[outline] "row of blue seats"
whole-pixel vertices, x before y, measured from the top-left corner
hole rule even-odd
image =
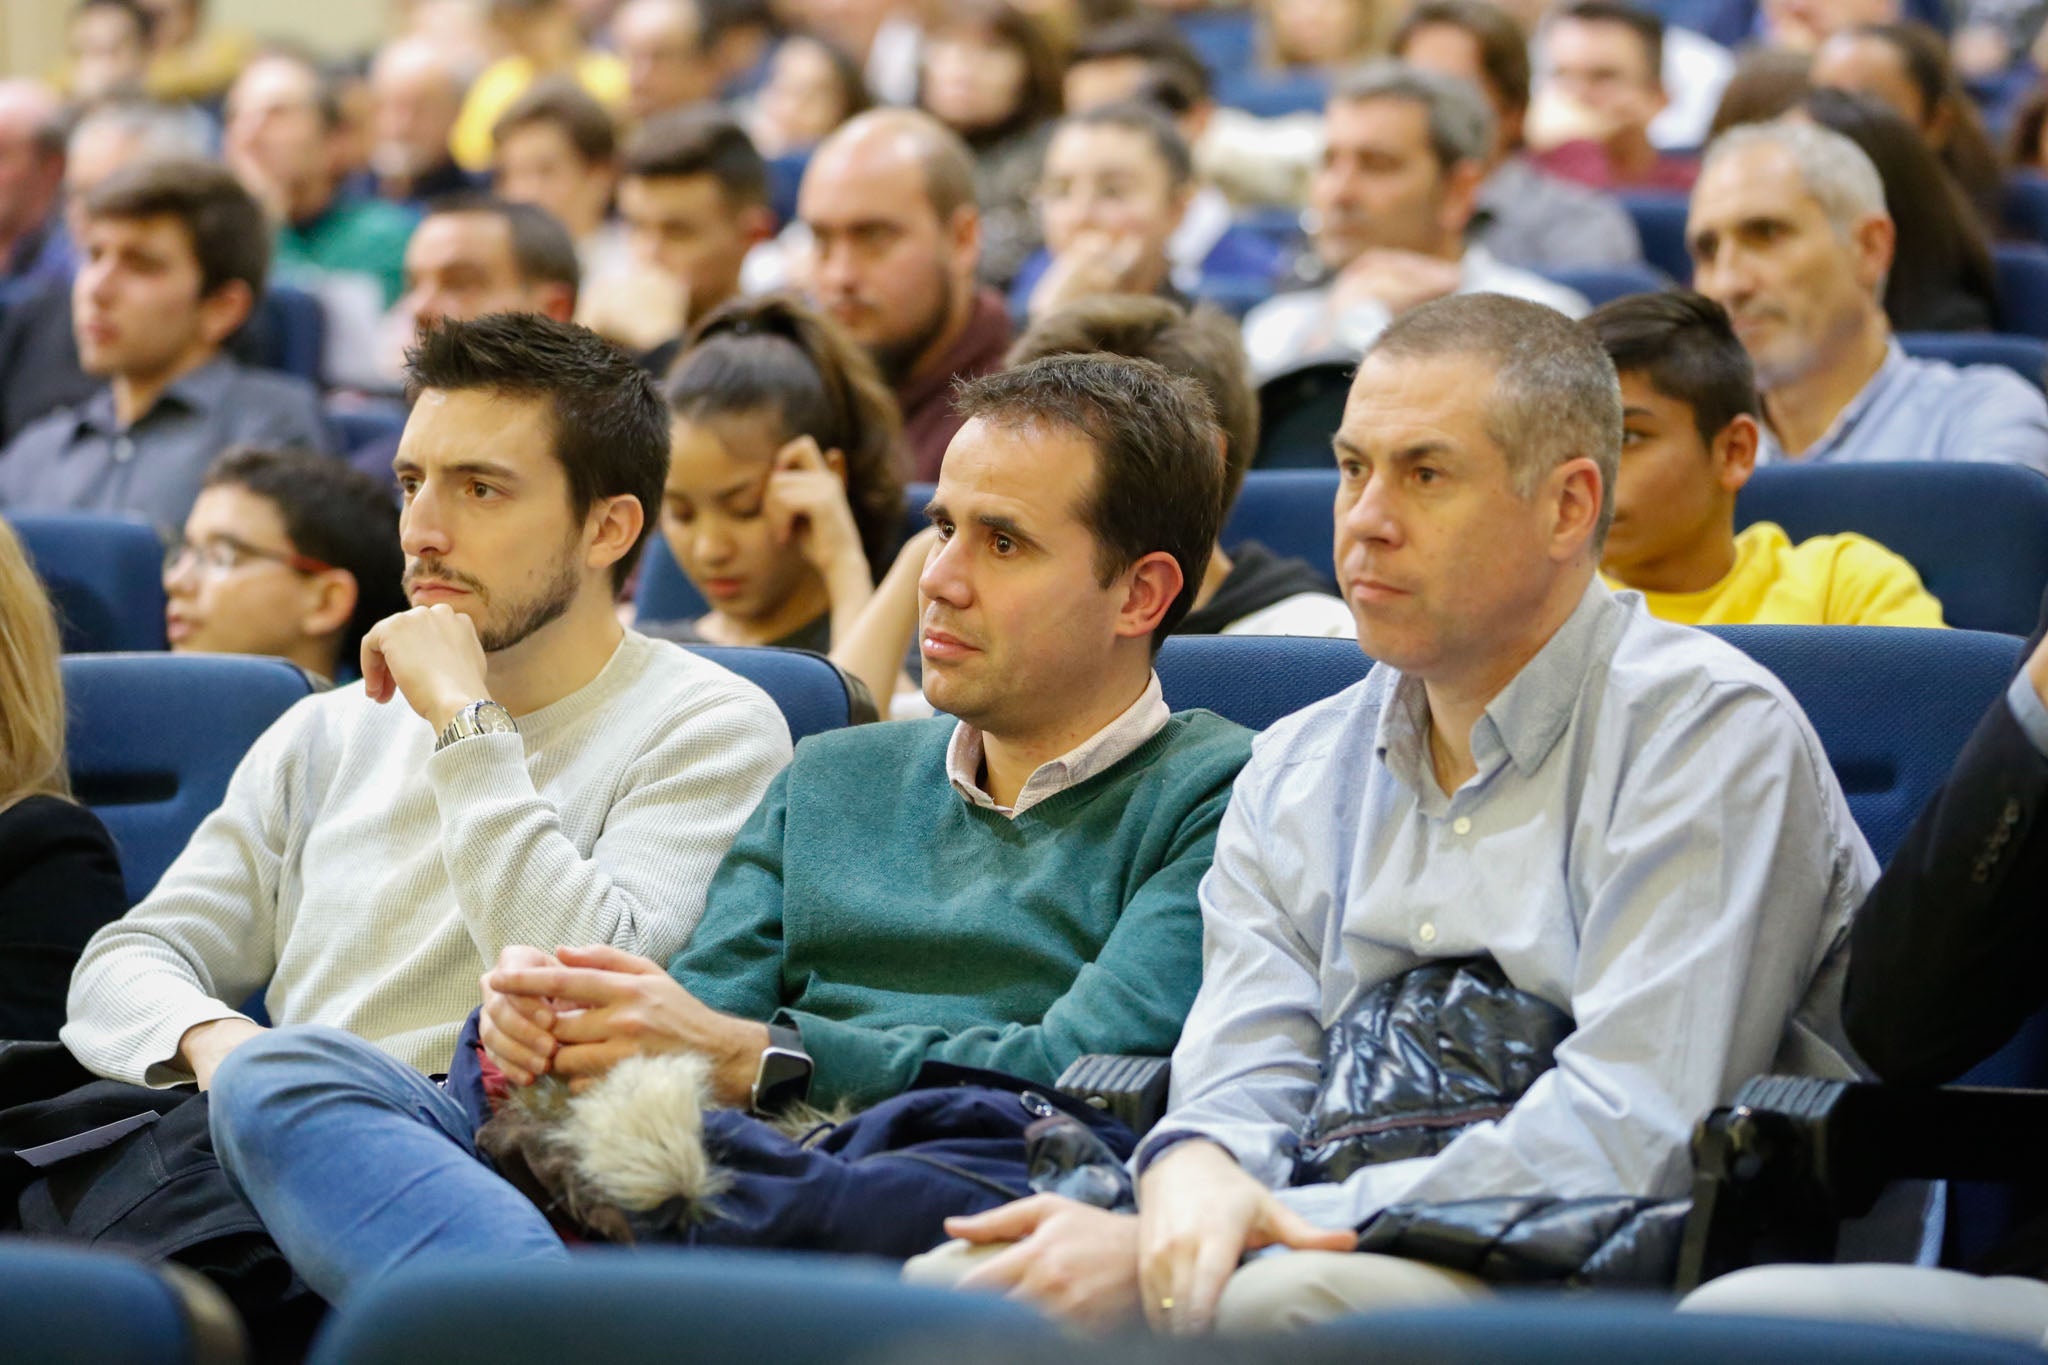
[[[136,896],[142,895],[220,794],[244,749],[276,715],[310,690],[304,674],[274,659],[156,655],[73,656],[63,663],[72,700],[73,781],[115,835]],[[2022,651],[2019,639],[1996,634],[1839,628],[1747,627],[1715,632],[1779,675],[1811,718],[1858,822],[1881,860],[1889,856],[1915,813],[1945,774],[1981,711],[2000,694]],[[1170,639],[1158,662],[1166,699],[1179,710],[1201,705],[1256,728],[1350,685],[1370,666],[1354,644],[1328,640],[1211,637]],[[468,1278],[469,1292],[448,1294],[446,1280],[393,1282],[378,1314],[344,1313],[330,1330],[321,1359],[530,1359],[502,1337],[506,1354],[465,1356],[451,1338],[423,1337],[403,1306],[407,1293],[438,1301],[442,1314],[479,1302],[500,1313],[569,1301],[509,1289],[502,1267],[434,1271]],[[722,1274],[719,1260],[684,1257],[582,1262],[572,1269],[583,1310],[562,1318],[562,1329],[628,1334],[614,1349],[596,1348],[599,1358],[632,1358],[632,1335],[692,1321],[673,1296],[692,1274]],[[765,687],[800,738],[847,722],[847,698],[841,676],[814,656],[771,650],[704,648],[704,653]],[[2037,1026],[1967,1079],[1979,1085],[2041,1084],[2047,1080]],[[2003,1202],[1952,1202],[1951,1245],[1965,1255],[1999,1236],[2010,1216]],[[934,1329],[995,1301],[931,1300]],[[782,1290],[835,1271],[781,1260]],[[27,1298],[0,1294],[0,1329]],[[1644,1318],[1629,1331],[1700,1331],[1676,1320],[1666,1329]],[[800,1318],[818,1301],[798,1294]],[[894,1288],[876,1283],[874,1293],[893,1297]],[[582,1355],[596,1343],[579,1334]]]
[[[2024,635],[2031,633],[2048,580],[2048,481],[2022,467],[1987,464],[1879,464],[1846,466],[1771,466],[1758,471],[1737,500],[1738,526],[1769,520],[1783,527],[1794,540],[1851,530],[1882,543],[1912,562],[1954,626]],[[1328,455],[1333,418],[1317,439],[1315,469],[1253,470],[1221,537],[1226,549],[1248,540],[1330,570],[1332,549],[1332,508],[1338,478]],[[649,620],[686,619],[706,609],[670,555],[665,540],[650,539],[640,587],[640,611]],[[930,485],[908,488],[906,534],[922,526]]]
[[[970,1359],[985,1365],[1095,1365],[1171,1361],[1194,1365],[1597,1365],[1655,1359],[1665,1365],[1811,1365],[2045,1365],[2048,1354],[2031,1347],[1948,1333],[1782,1319],[1679,1315],[1638,1297],[1535,1294],[1453,1309],[1409,1310],[1348,1318],[1286,1339],[1148,1342],[1127,1336],[1092,1342],[1073,1340],[1031,1310],[993,1293],[963,1293],[902,1284],[886,1265],[795,1254],[651,1249],[588,1249],[566,1265],[439,1264],[394,1275],[340,1308],[315,1341],[311,1365],[551,1365],[581,1359],[628,1365],[688,1359],[695,1365],[816,1365],[820,1362],[937,1362]],[[216,1327],[225,1303],[205,1289],[106,1254],[20,1242],[0,1242],[0,1336],[14,1365],[65,1365],[85,1361],[131,1365],[235,1365],[241,1357]]]

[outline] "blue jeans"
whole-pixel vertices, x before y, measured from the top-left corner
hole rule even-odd
[[[568,1251],[533,1203],[491,1169],[476,1152],[468,1116],[438,1085],[350,1033],[328,1027],[296,1027],[262,1034],[233,1051],[216,1072],[210,1098],[212,1136],[219,1161],[308,1285],[330,1302],[414,1259],[567,1259]]]

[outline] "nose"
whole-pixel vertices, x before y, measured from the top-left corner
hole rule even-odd
[[[1373,473],[1365,476],[1362,484],[1347,505],[1345,500],[1346,492],[1341,485],[1335,509],[1336,559],[1341,568],[1346,544],[1397,544],[1400,538],[1399,522],[1395,515],[1384,476]]]
[[[438,480],[429,477],[420,484],[403,508],[400,521],[401,547],[408,558],[446,555],[451,544]]]
[[[973,594],[968,551],[961,536],[957,535],[936,541],[929,552],[918,582],[919,596],[927,601],[940,602],[952,608],[963,609],[972,604]]]
[[[166,560],[162,573],[163,588],[168,597],[181,597],[191,595],[197,576],[197,556],[188,551]]]
[[[1703,295],[1725,305],[1748,295],[1754,290],[1755,280],[1746,257],[1733,242],[1720,242],[1709,252],[1694,251],[1694,288]]]
[[[700,514],[686,531],[692,558],[700,565],[708,567],[720,566],[730,559],[735,547],[729,528],[718,517]]]

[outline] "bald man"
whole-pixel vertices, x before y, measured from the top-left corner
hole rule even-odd
[[[454,164],[449,141],[465,92],[464,77],[439,43],[416,36],[389,43],[379,53],[370,70],[369,86],[372,103],[372,144],[368,185],[357,187],[385,199],[403,203],[420,203],[478,188],[477,181]]]
[[[904,438],[914,479],[932,482],[960,420],[951,408],[952,383],[999,370],[1012,330],[1001,296],[976,284],[975,274],[981,247],[981,219],[973,194],[972,156],[957,136],[920,111],[889,109],[870,112],[848,122],[817,148],[800,185],[798,212],[812,242],[804,271],[812,298],[846,327],[871,354],[895,392],[904,417]]]
[[[71,257],[68,242],[59,225],[56,210],[64,172],[64,146],[59,99],[51,89],[33,80],[0,81],[0,284],[58,281],[69,275]]]

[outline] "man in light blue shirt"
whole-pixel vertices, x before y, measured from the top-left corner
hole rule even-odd
[[[1766,417],[1759,462],[1841,463],[1879,461],[1992,461],[2022,464],[2048,475],[2048,402],[2036,388],[2001,366],[1959,366],[1906,356],[1894,339],[1880,299],[1894,261],[1895,233],[1878,173],[1863,151],[1839,134],[1803,121],[1740,126],[1710,147],[1692,196],[1687,231],[1698,291],[1724,306],[1754,363]]]
[[[1267,730],[1236,786],[1202,894],[1204,981],[1174,1057],[1170,1113],[1140,1147],[1136,1219],[1046,1198],[951,1225],[968,1241],[1024,1240],[978,1265],[962,1282],[1015,1289],[1065,1313],[1098,1320],[1138,1309],[1171,1330],[1289,1325],[1370,1305],[1465,1298],[1485,1292],[1474,1278],[1415,1262],[1349,1252],[1355,1228],[1392,1203],[1511,1195],[1676,1197],[1688,1186],[1692,1125],[1754,1073],[1856,1075],[1837,1020],[1849,916],[1878,870],[1803,712],[1767,670],[1710,636],[1652,619],[1635,593],[1612,594],[1595,577],[1623,431],[1616,374],[1591,336],[1547,308],[1499,297],[1469,295],[1424,306],[1394,323],[1362,364],[1338,433],[1337,564],[1365,651],[1380,662],[1364,682]],[[1328,1032],[1363,993],[1431,960],[1492,956],[1512,984],[1569,1012],[1576,1023],[1555,1061],[1501,1120],[1471,1126],[1435,1156],[1368,1165],[1343,1182],[1290,1186]],[[1276,1245],[1293,1249],[1237,1268],[1244,1253]]]

